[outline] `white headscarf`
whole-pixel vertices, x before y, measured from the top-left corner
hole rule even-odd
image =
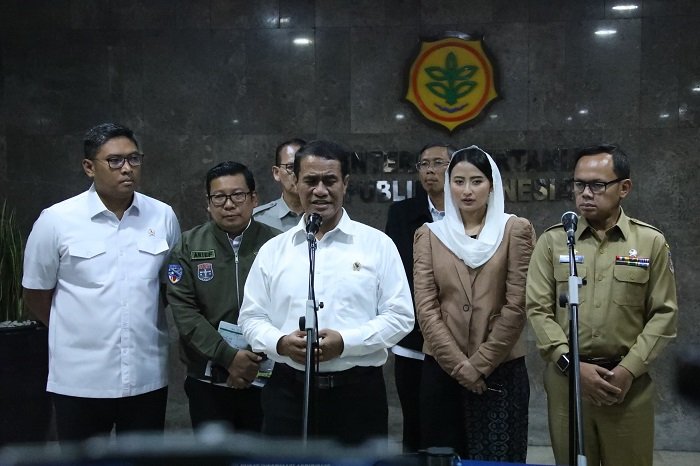
[[[446,176],[444,188],[445,216],[443,220],[426,224],[443,244],[461,259],[470,267],[475,268],[481,266],[491,258],[498,248],[503,238],[506,223],[511,215],[504,212],[504,196],[501,176],[497,166],[489,154],[474,145],[456,151],[452,156],[453,158],[462,151],[472,149],[477,149],[486,155],[492,170],[492,188],[487,203],[487,211],[483,227],[476,240],[465,233],[463,222],[458,208],[454,205],[450,185],[450,176]]]

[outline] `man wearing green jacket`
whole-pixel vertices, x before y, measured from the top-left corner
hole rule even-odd
[[[222,326],[236,325],[243,296],[243,288],[251,265],[259,248],[269,239],[277,235],[279,231],[252,220],[252,212],[257,203],[254,178],[251,172],[244,164],[228,161],[209,169],[206,178],[208,209],[211,220],[184,233],[180,242],[172,251],[167,268],[167,293],[168,303],[180,335],[180,349],[181,359],[187,367],[185,390],[189,400],[189,410],[193,427],[212,421],[222,421],[239,431],[259,431],[262,423],[259,388],[251,385],[265,356],[253,353],[247,349],[234,347],[225,341],[218,329]]]

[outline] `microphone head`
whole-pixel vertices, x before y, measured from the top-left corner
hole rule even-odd
[[[561,220],[562,225],[563,223],[563,228],[568,232],[575,232],[577,228],[578,218],[577,213],[570,211],[563,213]]]
[[[314,212],[308,215],[307,219],[306,228],[307,235],[311,235],[312,238],[319,230],[322,223],[322,218],[320,214]]]

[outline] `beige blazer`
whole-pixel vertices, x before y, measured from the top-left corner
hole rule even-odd
[[[535,231],[527,219],[512,216],[507,222],[503,239],[498,249],[488,262],[475,269],[470,268],[450,250],[424,225],[417,230],[414,239],[414,278],[416,314],[425,340],[423,349],[425,353],[431,355],[448,375],[461,362],[466,359],[476,371],[474,377],[487,376],[502,362],[524,356],[526,352],[523,330],[526,323],[525,298],[525,284],[529,260],[535,243]]]

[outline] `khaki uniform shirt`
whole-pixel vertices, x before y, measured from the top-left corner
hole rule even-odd
[[[286,231],[297,225],[300,220],[301,215],[297,214],[290,209],[281,196],[279,199],[255,208],[253,213],[253,217],[257,222],[265,224],[281,231]]]
[[[579,291],[579,347],[581,356],[615,359],[622,356],[621,365],[637,377],[647,372],[649,365],[676,334],[678,308],[674,273],[670,250],[662,233],[652,226],[628,217],[622,211],[617,224],[607,231],[602,241],[583,217],[579,217],[575,246],[578,276],[587,282]],[[569,310],[558,306],[558,295],[568,291],[569,266],[566,233],[560,224],[549,228],[539,240],[533,253],[527,277],[526,305],[529,319],[535,333],[538,347],[544,359],[554,363],[563,354],[568,352]]]

